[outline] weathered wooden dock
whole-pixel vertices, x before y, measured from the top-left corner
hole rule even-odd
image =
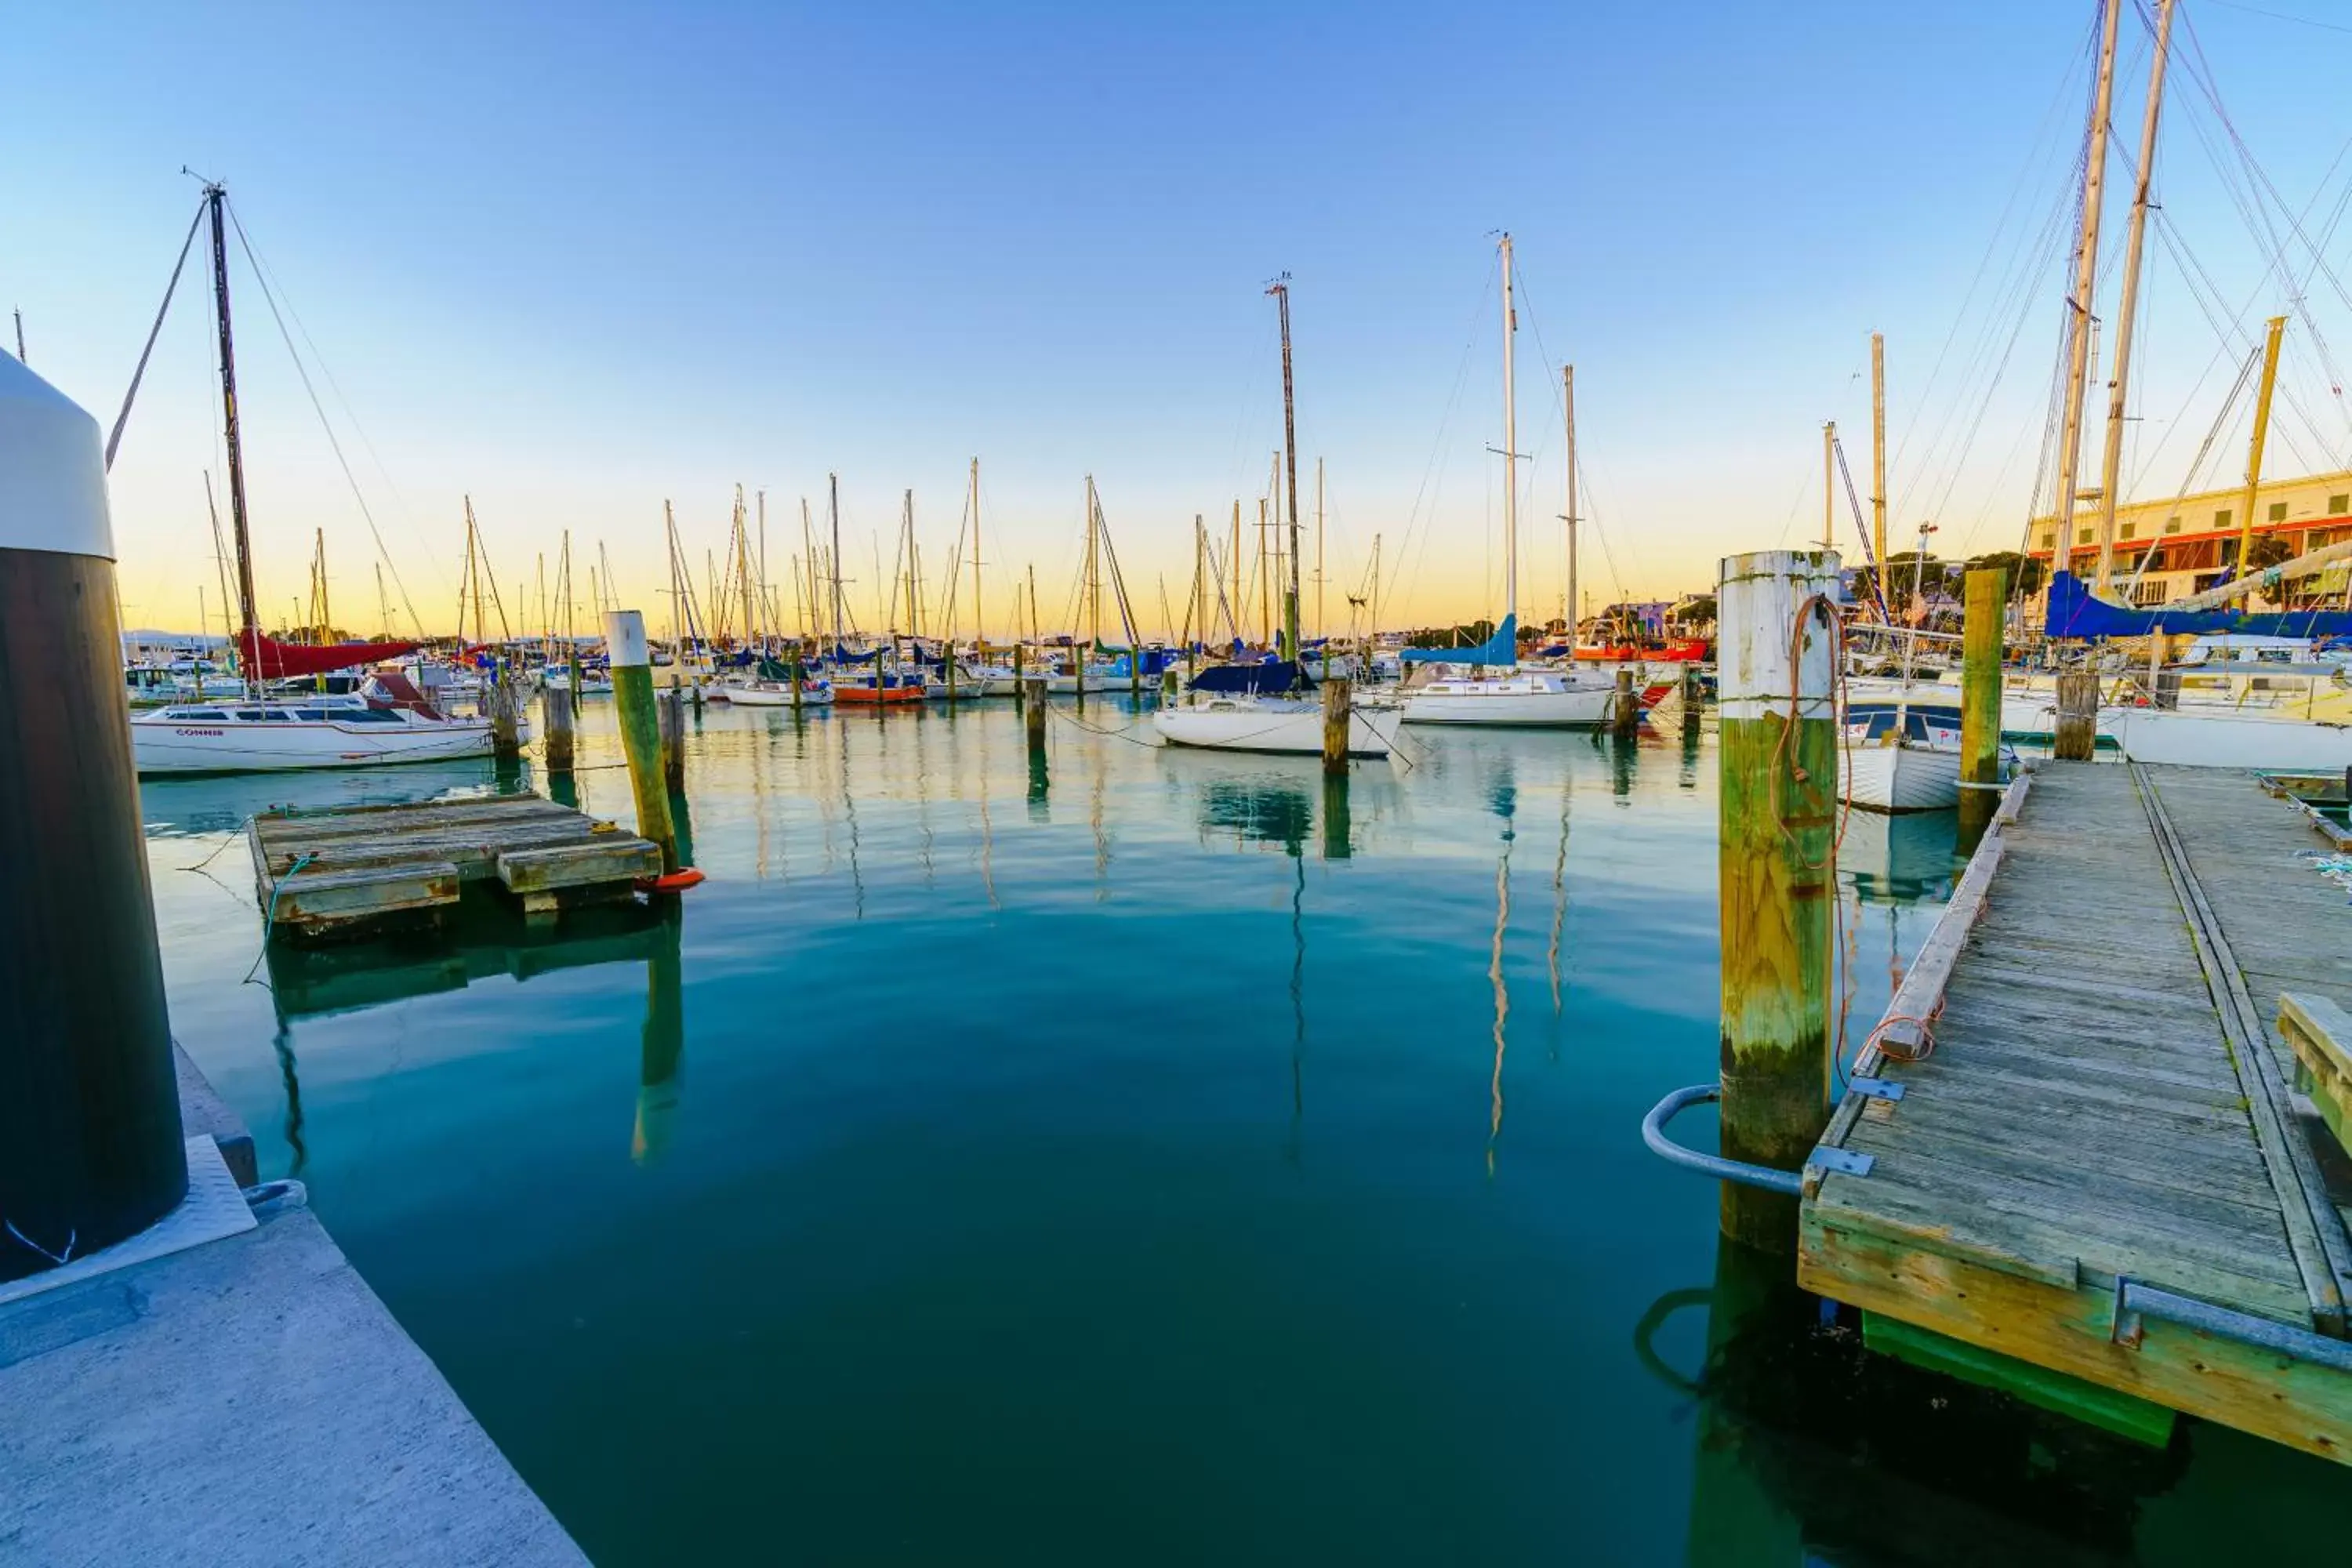
[[[535,795],[467,796],[423,803],[259,813],[247,829],[257,889],[272,935],[305,939],[362,933],[396,924],[429,921],[455,908],[467,884],[495,885],[516,898],[528,916],[552,917],[570,906],[632,896],[639,879],[658,876],[663,868],[660,848],[646,839]]]
[[[1814,1292],[1863,1309],[1871,1342],[2154,1438],[2182,1411],[2352,1463],[2352,1345],[2343,1342],[2352,1280],[2340,1152],[2297,1087],[2296,1047],[2352,997],[2352,900],[2316,871],[2310,852],[2326,848],[2305,810],[2265,792],[2251,773],[2060,763],[2019,780],[1855,1069],[1865,1084],[1843,1096],[1805,1181],[1798,1277]]]

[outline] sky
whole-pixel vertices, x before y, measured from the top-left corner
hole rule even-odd
[[[1869,494],[1868,334],[1885,333],[1895,539],[1932,519],[1944,556],[2014,547],[2032,506],[2058,348],[2095,13],[2093,0],[1614,5],[48,5],[13,13],[0,122],[0,307],[21,309],[30,364],[110,425],[199,197],[185,167],[225,182],[328,420],[322,425],[247,258],[231,248],[250,509],[264,621],[289,618],[322,531],[338,624],[377,632],[379,563],[394,632],[454,623],[467,496],[518,631],[569,530],[581,602],[601,551],[622,599],[666,624],[665,501],[697,566],[725,548],[736,485],[768,500],[768,570],[790,621],[803,497],[824,531],[827,475],[838,474],[845,595],[860,625],[877,625],[909,489],[931,605],[963,528],[968,463],[981,459],[986,629],[1010,634],[1014,584],[1034,566],[1045,629],[1069,626],[1090,473],[1144,633],[1183,613],[1198,514],[1223,542],[1236,499],[1252,524],[1283,429],[1272,277],[1291,275],[1302,507],[1312,573],[1315,461],[1327,466],[1323,629],[1343,631],[1380,540],[1381,623],[1392,627],[1494,614],[1503,602],[1501,380],[1495,235],[1513,234],[1522,289],[1517,349],[1523,619],[1560,608],[1565,472],[1558,367],[1575,363],[1586,605],[1707,589],[1725,553],[1807,542],[1822,523],[1822,422],[1838,421],[1858,493]],[[2143,498],[2242,476],[2245,401],[2224,396],[2263,315],[2294,310],[2271,472],[2346,467],[2352,442],[2334,339],[2352,356],[2339,198],[2352,189],[2352,16],[2324,0],[2182,0],[2127,442],[2127,489]],[[125,622],[185,628],[221,612],[204,482],[223,465],[201,244],[163,329],[110,479]],[[2124,13],[2101,314],[2110,317],[2149,47],[2143,15]]]

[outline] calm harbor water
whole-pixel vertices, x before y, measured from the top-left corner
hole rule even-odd
[[[1875,1563],[2266,1561],[2339,1539],[2352,1474],[2210,1427],[2158,1454],[1882,1361],[1715,1236],[1715,1188],[1648,1155],[1637,1122],[1658,1095],[1716,1071],[1715,755],[1711,742],[1491,732],[1412,733],[1415,765],[1364,765],[1330,795],[1311,759],[1246,759],[1150,749],[1117,700],[1056,712],[1046,777],[1033,777],[1012,704],[886,716],[713,709],[689,723],[692,858],[710,875],[673,917],[583,918],[540,936],[494,910],[468,916],[450,940],[383,943],[266,962],[240,824],[257,808],[534,785],[484,763],[339,775],[149,782],[142,797],[176,1034],[256,1131],[264,1175],[295,1173],[352,1260],[583,1547],[598,1563]],[[1841,856],[1855,1046],[1952,883],[1950,818],[1854,817]],[[630,820],[608,703],[584,716],[579,804]]]

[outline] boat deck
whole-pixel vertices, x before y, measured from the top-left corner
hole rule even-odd
[[[2352,1240],[2328,1192],[2307,1103],[2294,1094],[2294,1058],[2277,1025],[2282,993],[2352,1002],[2352,902],[2312,864],[2325,846],[2304,812],[2239,773],[2089,763],[2044,765],[2015,784],[1878,1031],[1894,1049],[1867,1048],[1855,1073],[1901,1086],[1899,1100],[1848,1092],[1822,1144],[1869,1159],[1866,1172],[1809,1168],[1799,1277],[1811,1290],[1861,1308],[1889,1345],[1959,1342],[1949,1360],[2025,1364],[2063,1400],[2095,1384],[2085,1404],[2189,1413],[2352,1462],[2352,1373],[2119,1310],[2123,1281],[2340,1339],[2352,1290]]]
[[[495,884],[518,900],[527,916],[553,917],[568,908],[632,896],[636,879],[662,873],[661,853],[652,842],[535,795],[467,797],[410,805],[352,806],[258,814],[247,829],[258,900],[270,921],[270,935],[300,939],[365,933],[395,924],[432,921],[456,907],[466,884]]]

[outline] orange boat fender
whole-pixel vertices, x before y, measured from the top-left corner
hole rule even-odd
[[[637,890],[644,892],[680,892],[697,886],[705,880],[705,873],[696,868],[687,867],[673,872],[655,877],[636,879],[634,884]]]

